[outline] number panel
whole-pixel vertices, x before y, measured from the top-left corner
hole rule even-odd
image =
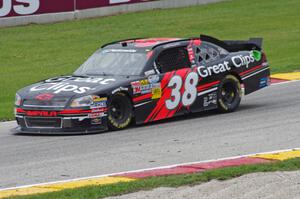
[[[195,101],[197,97],[197,86],[199,81],[199,77],[197,73],[195,72],[188,72],[186,78],[176,75],[172,77],[171,78],[168,85],[168,88],[172,90],[171,93],[170,99],[166,100],[166,107],[170,110],[172,110],[176,108],[180,105],[180,103],[185,107],[191,106]]]
[[[170,99],[166,100],[166,106],[169,110],[173,110],[173,109],[177,108],[181,100],[181,89],[183,82],[182,78],[180,76],[174,75],[169,82],[168,87],[170,90],[171,88],[171,94]]]

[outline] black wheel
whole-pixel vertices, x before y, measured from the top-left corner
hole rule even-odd
[[[108,101],[108,126],[110,130],[118,130],[123,129],[129,126],[132,120],[133,116],[133,109],[132,104],[129,98],[123,93],[117,93],[110,97]]]
[[[235,111],[239,106],[241,101],[242,94],[241,90],[241,86],[240,82],[235,76],[231,75],[227,75],[221,82],[218,89],[218,110],[221,112],[226,113]]]

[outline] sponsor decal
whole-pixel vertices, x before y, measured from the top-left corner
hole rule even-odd
[[[49,93],[45,93],[43,94],[37,95],[35,98],[35,99],[43,101],[49,101],[55,96],[53,94]]]
[[[210,66],[201,66],[197,67],[197,71],[199,75],[203,78],[204,78],[217,74],[223,73],[231,70],[231,65],[229,61],[224,61],[224,62]],[[231,60],[232,65],[236,67],[237,68],[244,67],[248,68],[250,64],[261,59],[261,52],[259,51],[252,51],[248,54],[250,55],[237,55],[232,57]]]
[[[154,75],[155,74],[155,70],[153,69],[148,71],[147,71],[144,73],[146,77],[147,76]]]
[[[144,94],[151,93],[151,85],[150,85],[148,80],[146,79],[144,80],[133,82],[131,84],[133,90],[133,94]]]
[[[107,108],[103,108],[105,107],[101,108],[93,108],[91,109],[92,113],[97,113],[102,112],[100,113],[105,112],[107,111]]]
[[[76,85],[72,85],[68,83],[46,83],[44,84],[38,85],[31,88],[30,87],[30,92],[45,91],[51,91],[56,94],[58,94],[62,92],[73,92],[78,94],[82,94],[93,88],[87,87],[80,87]]]
[[[140,83],[142,86],[148,85],[149,83],[148,79],[144,79],[146,80],[141,80]]]
[[[189,46],[187,49],[190,62],[191,62],[192,67],[195,67],[196,66],[195,57],[194,51],[192,47],[193,46]]]
[[[244,67],[244,65],[247,69],[248,68],[250,63],[252,63],[256,61],[255,57],[254,59],[253,51],[250,51],[252,52],[248,55],[241,55],[233,56],[231,59],[234,66],[238,68],[240,67]]]
[[[161,88],[161,84],[156,82],[159,82],[159,76],[157,75],[153,75],[155,76],[150,77],[146,80],[144,80],[133,82],[131,84],[133,90],[133,94],[147,94],[152,93],[152,99],[156,99],[161,98],[162,92]]]
[[[251,52],[253,56],[256,61],[260,61],[262,58],[262,53],[260,51],[254,50]]]
[[[116,5],[123,4],[133,4],[141,2],[149,1],[153,1],[151,0],[76,0],[76,9],[79,10],[92,8],[103,7]]]
[[[71,12],[69,11],[74,12],[75,7],[75,3],[80,0],[62,0],[64,1],[58,0],[1,0],[0,3],[0,18],[3,17],[12,17],[23,16],[41,14],[52,13]]]
[[[160,99],[162,97],[162,93],[161,84],[159,83],[155,84],[153,84],[152,87],[152,99]]]
[[[70,79],[76,82],[92,83],[97,84],[106,85],[110,83],[110,82],[114,82],[117,80],[113,79],[97,78],[90,77],[88,78],[80,78]]]
[[[204,96],[204,101],[203,106],[206,107],[210,106],[211,104],[216,105],[217,103],[217,92],[215,92],[208,94],[205,98]]]
[[[214,74],[217,74],[225,72],[231,70],[231,66],[230,68],[229,63],[228,61],[223,61],[225,62],[221,63],[211,66],[205,67],[207,66],[199,66],[197,69],[199,75],[203,78],[208,77]]]
[[[138,81],[134,82],[132,82],[131,85],[133,90],[133,94],[140,94],[141,92],[141,83]]]
[[[187,48],[189,59],[191,63],[191,67],[195,67],[197,66],[196,61],[196,56],[194,50],[194,46],[199,46],[201,43],[200,39],[193,39],[195,40],[191,40]]]
[[[100,124],[102,124],[102,118],[94,118],[92,119],[91,120],[91,124],[95,125]]]
[[[106,108],[107,106],[107,99],[106,97],[104,98],[98,98],[95,100],[94,100],[92,105],[91,106],[92,111],[93,109]]]
[[[47,80],[45,80],[46,83],[63,82],[67,81],[71,81],[87,83],[97,84],[106,85],[110,83],[111,82],[115,82],[116,80],[111,78],[107,79],[106,78],[92,77],[83,78],[79,77],[65,76],[67,77],[59,77],[51,78]]]
[[[153,84],[158,83],[160,78],[159,77],[158,75],[152,75],[148,77],[148,79],[149,83]]]
[[[146,94],[151,93],[152,85],[150,84],[145,84],[147,85],[142,85],[141,88],[141,94]]]
[[[13,12],[17,15],[27,15],[34,14],[39,9],[40,5],[40,0],[17,0],[16,2],[11,0],[3,0],[2,2],[2,6],[0,9],[0,17],[3,17],[8,15],[12,12]]]
[[[58,113],[55,111],[27,111],[26,114],[28,116],[33,116],[48,117],[57,117]]]
[[[98,96],[94,95],[93,98],[93,102],[98,102],[103,101],[103,98],[102,98]]]
[[[89,114],[89,118],[93,119],[97,118],[101,118],[106,116],[106,113],[102,112],[98,112],[100,113],[91,113]]]
[[[61,76],[63,77],[58,77],[50,78],[44,81],[44,82],[49,83],[53,83],[58,82],[65,81],[71,78],[70,76]]]
[[[112,6],[120,4],[132,4],[141,2],[145,2],[146,0],[65,0],[11,0],[2,0],[0,3],[0,17],[10,17],[21,16],[41,14],[52,13],[73,12],[77,10],[82,10],[92,8]],[[147,0],[148,2],[153,0]]]
[[[107,116],[106,111],[107,113],[107,99],[106,97],[102,98],[95,96],[93,100],[94,101],[92,105],[91,106],[91,112],[88,116],[90,117],[88,118],[94,119],[90,122],[93,124],[99,124],[99,121],[95,121],[100,119],[100,123],[101,122],[101,118]],[[94,122],[92,121],[95,120]]]
[[[131,84],[133,90],[133,94],[145,94],[152,93],[152,99],[157,99],[161,98],[162,95],[161,84],[157,82],[159,82],[159,76],[157,75],[153,75],[148,78],[149,79],[133,82]]]
[[[269,85],[270,85],[270,78],[269,77],[265,77],[260,79],[259,88],[263,88]]]

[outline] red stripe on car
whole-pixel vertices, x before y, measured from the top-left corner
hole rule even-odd
[[[213,82],[199,86],[197,88],[198,93],[199,92],[207,89],[220,83],[220,81],[215,81]]]
[[[244,75],[254,71],[262,67],[263,66],[259,65],[246,71],[240,73],[240,76],[244,76]]]
[[[138,97],[133,98],[133,102],[135,102],[135,103],[140,101],[152,98],[152,93],[148,93],[150,94],[146,94]]]

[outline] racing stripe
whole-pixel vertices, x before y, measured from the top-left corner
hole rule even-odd
[[[243,76],[242,80],[248,79],[249,78],[260,73],[264,71],[269,70],[269,67],[265,67],[265,68],[258,70],[253,73],[248,74],[245,76]]]
[[[133,101],[134,103],[148,99],[151,99],[152,95],[152,93],[148,93],[150,94],[145,94],[141,96],[133,98]]]
[[[191,71],[191,69],[186,70],[185,68],[185,70],[181,70],[177,71],[177,74],[175,75],[178,75],[182,77],[183,83],[183,84],[180,90],[181,96],[182,96],[185,91],[185,88],[184,83],[187,76]],[[180,104],[178,105],[177,109],[172,110],[168,110],[166,107],[165,106],[166,110],[170,111],[168,113],[166,116],[168,118],[170,118],[174,116],[175,114],[176,113],[180,111],[183,106],[182,103],[178,103]]]
[[[184,68],[186,69],[182,69],[175,72],[169,73],[169,75],[164,77],[162,81],[163,94],[159,101],[158,100],[157,105],[149,116],[145,121],[145,123],[150,121],[154,121],[162,119],[167,118],[173,117],[175,113],[179,111],[182,107],[181,103],[176,109],[172,110],[167,109],[165,105],[165,101],[171,97],[171,95],[172,89],[168,88],[167,86],[171,78],[175,75],[182,77],[183,81],[183,83],[185,79],[188,74],[191,70],[192,69],[188,69]],[[184,91],[184,86],[182,86],[182,88],[180,89],[181,95]]]
[[[197,90],[198,92],[203,91],[220,83],[220,81],[213,81],[215,82],[208,83],[197,87]]]
[[[151,119],[151,121],[159,120],[158,118],[162,119],[167,117],[169,111],[165,106],[165,101],[170,98],[172,90],[173,89],[168,88],[167,86],[171,78],[176,74],[175,70],[166,81],[164,84],[163,96],[161,98],[157,104],[158,104],[158,108],[156,112]]]
[[[157,114],[161,108],[162,104],[162,100],[165,94],[167,89],[167,85],[170,79],[174,74],[175,73],[174,71],[166,74],[165,75],[161,81],[162,95],[162,96],[152,111],[144,122],[146,123],[150,121],[153,121],[151,120],[153,116]]]
[[[262,67],[262,65],[259,65],[250,69],[240,73],[239,75],[242,76],[246,75]]]

